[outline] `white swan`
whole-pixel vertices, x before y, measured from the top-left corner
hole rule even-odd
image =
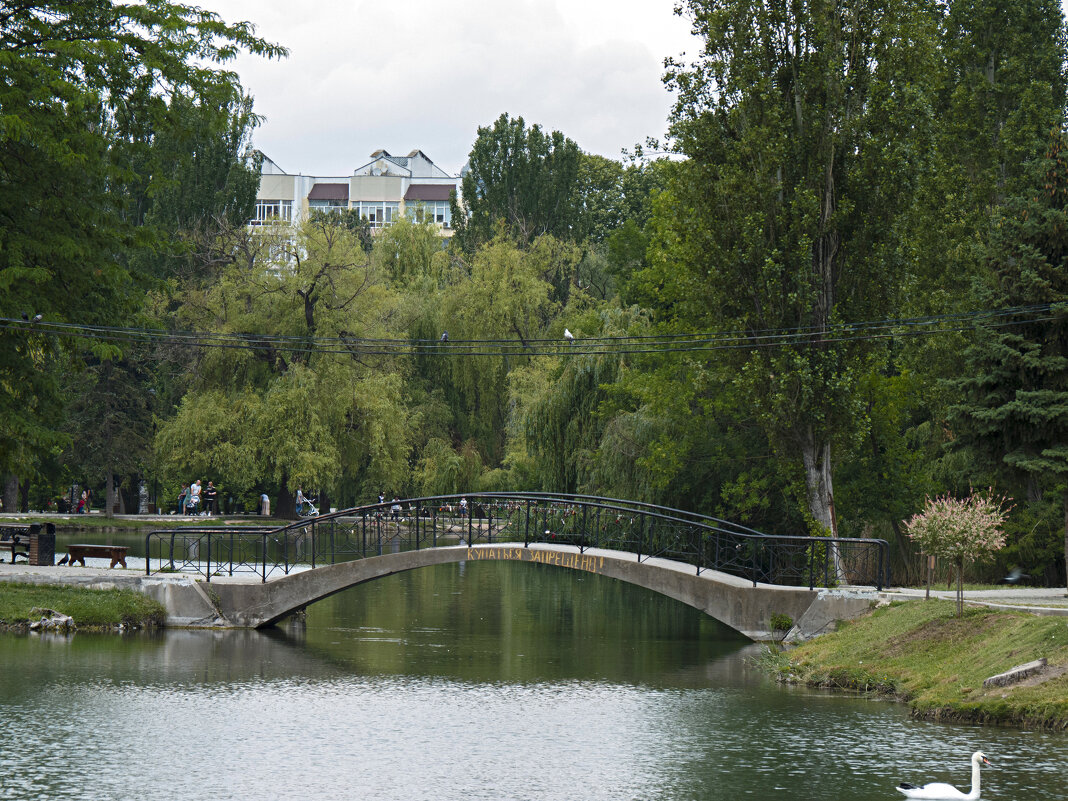
[[[919,787],[906,783],[898,784],[897,789],[909,798],[922,799],[951,799],[959,801],[976,801],[980,796],[980,763],[991,764],[981,751],[977,751],[971,756],[972,770],[971,790],[967,794],[953,786],[945,783],[932,783]]]

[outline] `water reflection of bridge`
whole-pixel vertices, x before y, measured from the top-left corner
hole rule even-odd
[[[768,535],[731,522],[643,503],[588,496],[539,493],[475,493],[409,499],[348,509],[273,529],[222,527],[154,531],[146,537],[147,572],[172,571],[199,574],[207,579],[255,573],[259,584],[215,581],[211,595],[225,625],[266,626],[317,600],[353,585],[403,570],[450,562],[490,560],[520,561],[594,572],[644,586],[697,607],[756,640],[782,636],[782,621],[793,620],[802,636],[867,607],[871,594],[829,589],[844,585],[880,588],[888,582],[888,547],[886,541]]]

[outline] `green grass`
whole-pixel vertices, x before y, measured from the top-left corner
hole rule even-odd
[[[65,586],[26,584],[0,581],[0,622],[11,627],[41,617],[31,612],[35,608],[51,609],[72,617],[79,627],[95,628],[100,627],[161,625],[166,611],[159,603],[136,591],[115,589],[99,590]]]
[[[812,685],[884,693],[908,701],[916,715],[929,718],[1068,729],[1068,673],[1034,686],[1014,686],[983,689],[982,680],[1043,656],[1052,668],[1068,665],[1068,617],[1037,617],[1022,613],[967,607],[962,618],[956,618],[953,601],[913,601],[884,607],[859,620],[841,625],[837,632],[820,637],[789,652],[789,667],[778,671],[783,678]]]

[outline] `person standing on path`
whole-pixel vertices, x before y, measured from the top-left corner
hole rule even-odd
[[[260,497],[260,514],[264,516],[270,516],[270,501],[269,497],[266,493],[262,493]]]
[[[212,481],[209,480],[207,487],[203,490],[204,506],[204,511],[205,515],[210,516],[216,512],[215,506],[217,497],[217,491]]]

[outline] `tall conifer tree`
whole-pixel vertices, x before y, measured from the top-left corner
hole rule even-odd
[[[979,288],[977,302],[984,308],[1008,308],[1051,305],[1049,312],[1023,312],[1011,316],[996,327],[980,329],[965,355],[963,377],[954,383],[962,398],[951,410],[955,435],[997,468],[1025,482],[1029,500],[1038,500],[1044,491],[1059,488],[1064,494],[1066,571],[1068,567],[1068,134],[1056,130],[1033,190],[1008,202],[992,234],[988,254],[989,277]]]

